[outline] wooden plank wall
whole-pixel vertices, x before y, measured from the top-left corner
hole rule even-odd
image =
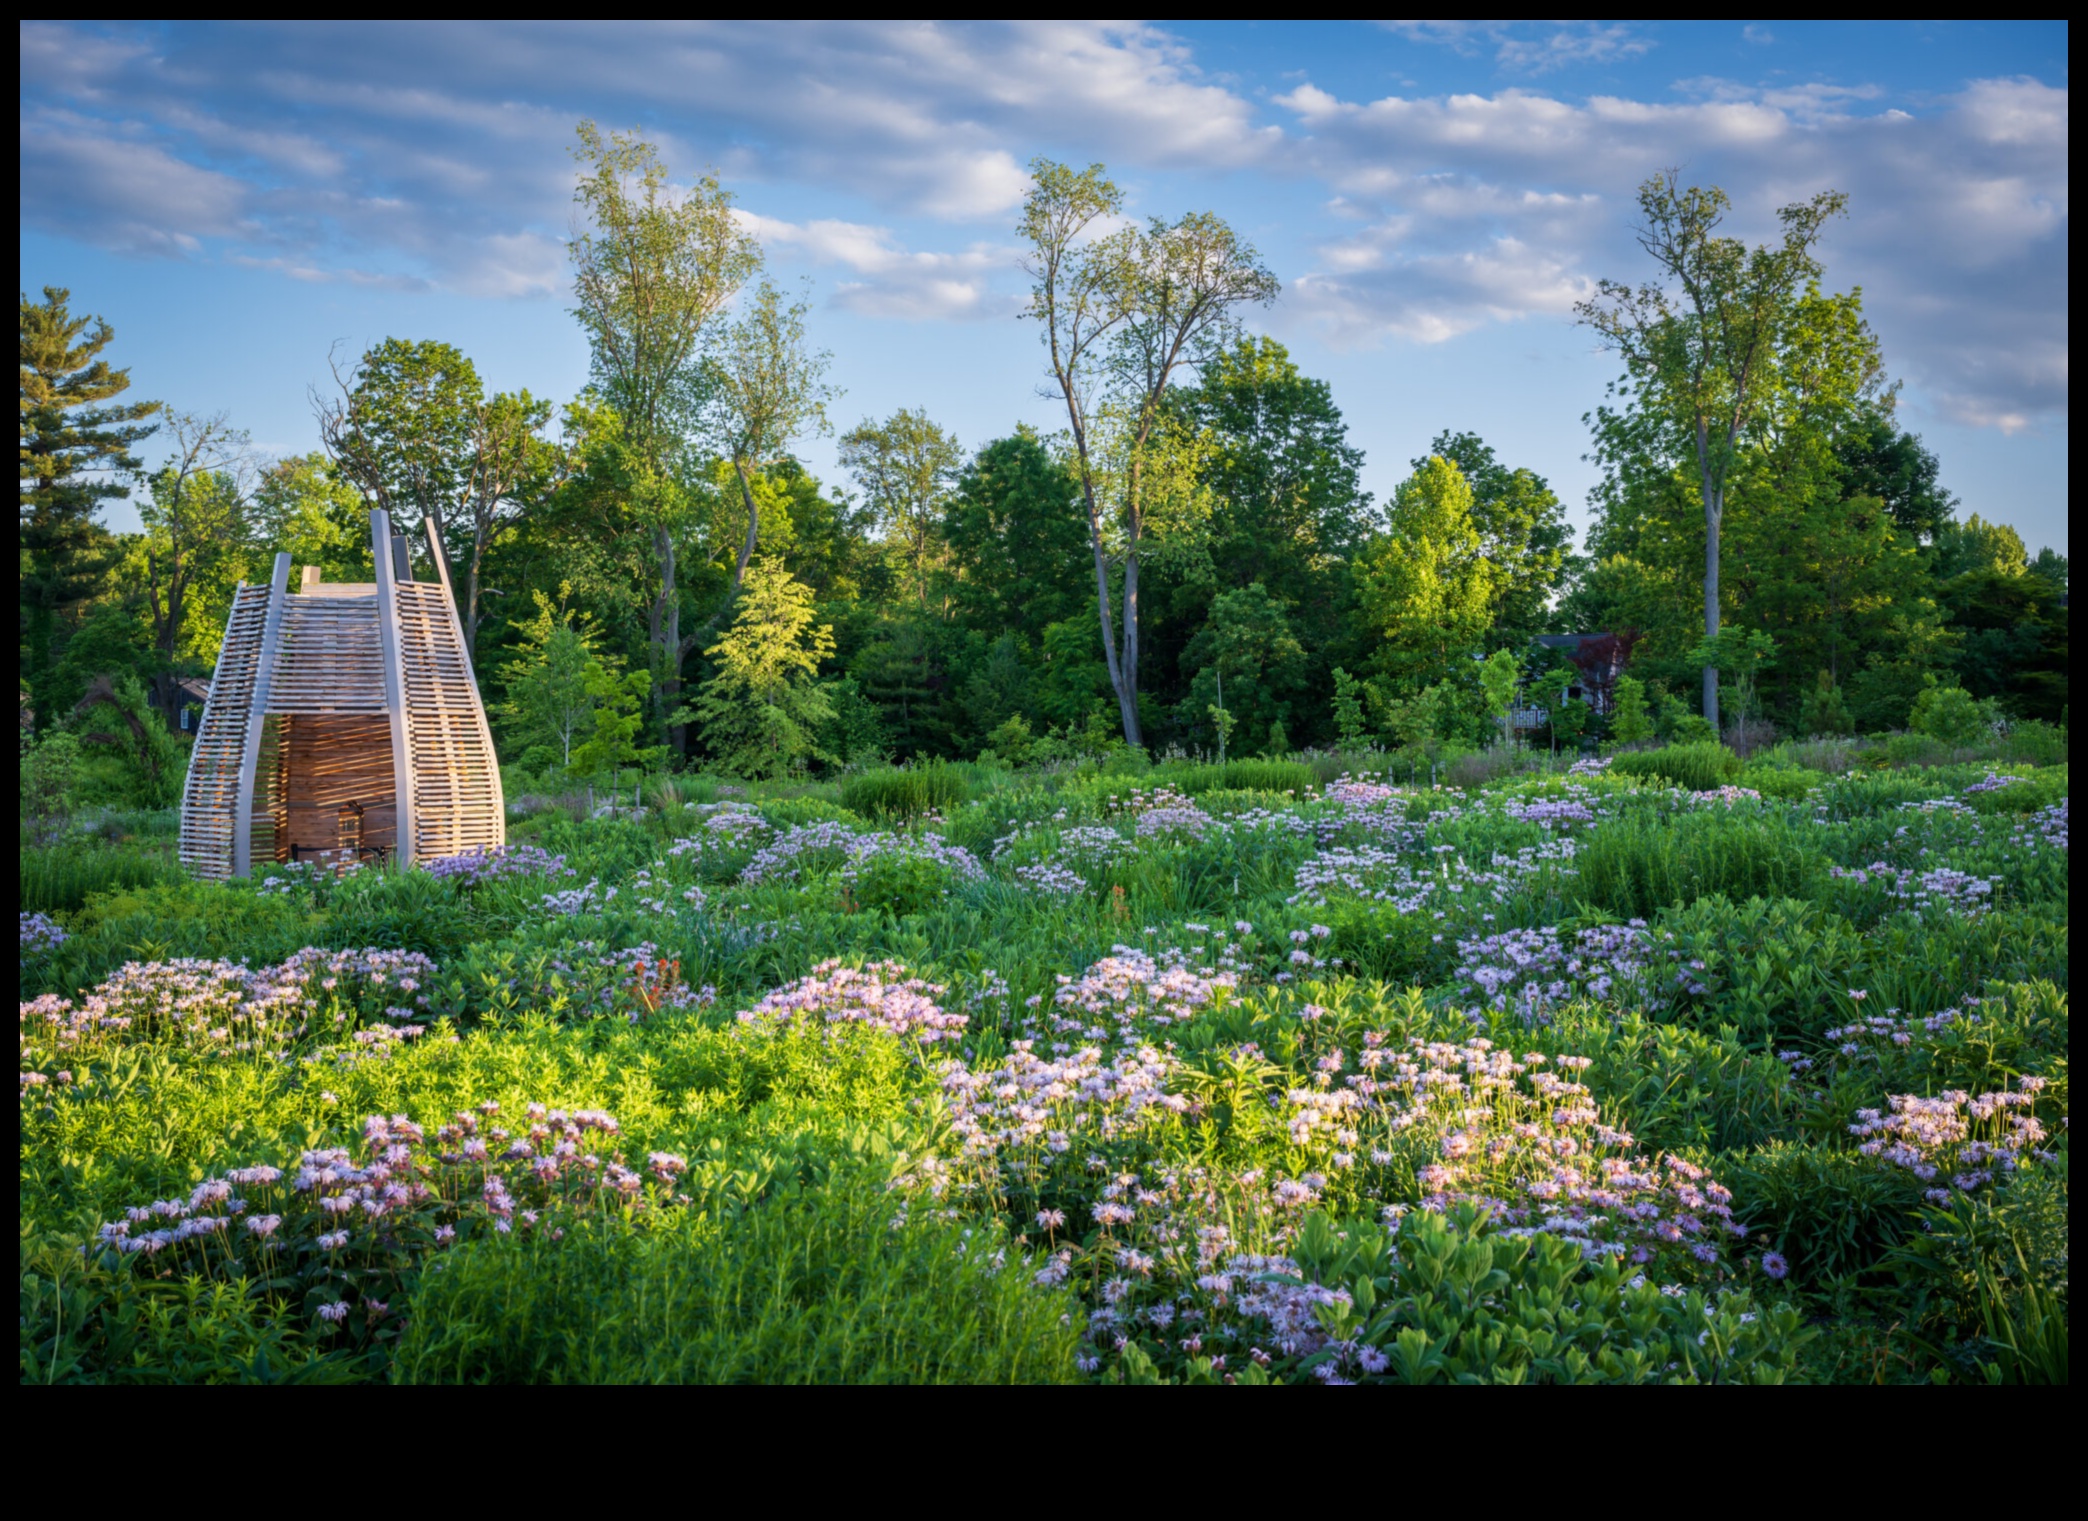
[[[505,820],[498,766],[449,596],[439,584],[407,583],[396,587],[405,706],[413,769],[414,860],[428,860],[504,844]]]
[[[184,789],[178,852],[184,868],[206,880],[228,880],[233,868],[239,773],[245,748],[251,700],[269,602],[267,586],[241,586],[236,592],[214,680],[197,732]]]
[[[305,851],[332,849],[338,844],[342,805],[357,804],[363,808],[362,845],[392,847],[396,846],[396,813],[389,722],[381,713],[364,716],[299,715],[289,719],[288,768],[290,779],[286,852],[291,844]],[[374,607],[367,613],[374,625]]]

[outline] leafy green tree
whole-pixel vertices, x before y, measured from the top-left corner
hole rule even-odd
[[[261,471],[252,499],[252,537],[263,550],[290,552],[296,565],[317,567],[328,581],[365,582],[373,580],[367,517],[361,496],[322,451],[279,459]]]
[[[1909,725],[1914,731],[1951,745],[1962,746],[1973,744],[1985,736],[1989,728],[1988,718],[1972,695],[1961,687],[1931,682],[1922,692],[1911,707]]]
[[[1368,742],[1368,729],[1364,683],[1350,677],[1346,671],[1337,666],[1333,669],[1334,691],[1334,725],[1339,744],[1344,749],[1360,749]]]
[[[1356,594],[1366,626],[1378,639],[1373,661],[1395,695],[1404,697],[1463,671],[1491,627],[1500,571],[1488,558],[1472,517],[1472,490],[1454,463],[1433,456],[1397,490],[1385,532],[1365,549],[1356,566]]]
[[[1123,195],[1098,163],[1081,172],[1041,158],[1032,163],[1033,182],[1019,222],[1033,291],[1026,314],[1040,323],[1054,385],[1067,411],[1071,449],[1088,522],[1104,658],[1127,744],[1143,744],[1139,706],[1140,571],[1149,531],[1164,524],[1164,508],[1185,455],[1183,432],[1170,424],[1169,389],[1222,349],[1237,308],[1273,301],[1280,286],[1255,253],[1221,218],[1196,212],[1170,223],[1158,218],[1097,237],[1090,234],[1119,215]],[[1110,613],[1112,562],[1120,575],[1121,621]]]
[[[1731,626],[1701,641],[1690,653],[1691,663],[1719,670],[1731,676],[1736,722],[1745,723],[1759,716],[1758,678],[1761,672],[1775,662],[1778,652],[1777,643],[1772,637],[1760,631]]]
[[[1620,353],[1639,404],[1660,413],[1686,437],[1693,452],[1705,533],[1703,599],[1705,636],[1715,640],[1721,627],[1720,536],[1728,486],[1741,455],[1744,433],[1757,421],[1778,381],[1778,347],[1789,329],[1793,306],[1822,271],[1812,252],[1827,218],[1846,210],[1846,196],[1831,190],[1781,209],[1782,241],[1754,248],[1716,232],[1730,204],[1722,189],[1683,186],[1671,170],[1647,180],[1640,189],[1640,244],[1656,265],[1661,281],[1634,287],[1604,279],[1596,297],[1577,305],[1579,316]],[[1707,666],[1702,673],[1704,714],[1715,730],[1718,720],[1718,671]]]
[[[915,596],[922,607],[928,606],[930,570],[941,560],[943,507],[963,457],[957,439],[922,413],[903,408],[882,422],[866,420],[840,438],[840,462],[854,475],[907,565]]]
[[[980,734],[990,734],[1012,717],[1020,716],[1026,707],[1031,672],[1023,658],[1023,642],[1011,632],[996,639],[963,685],[963,704],[973,729]]]
[[[1654,727],[1648,706],[1646,684],[1636,677],[1625,675],[1617,679],[1610,728],[1610,739],[1621,746],[1641,743],[1653,736]]]
[[[816,680],[820,662],[834,649],[831,628],[816,624],[812,595],[776,558],[764,556],[750,563],[733,623],[708,649],[713,671],[702,687],[695,709],[706,746],[724,770],[748,777],[773,777],[804,761],[824,758],[818,744],[819,731],[836,717],[831,695]]]
[[[1497,650],[1480,666],[1479,680],[1488,716],[1499,725],[1504,746],[1512,742],[1511,711],[1516,692],[1522,681],[1522,666],[1511,650]]]
[[[1006,631],[1037,642],[1046,626],[1077,615],[1088,593],[1083,565],[1087,535],[1077,477],[1051,455],[1033,432],[1020,431],[986,445],[964,469],[946,503],[942,530],[956,578],[951,595],[956,616],[968,626],[993,636]]]
[[[1572,535],[1561,504],[1543,477],[1523,468],[1510,469],[1500,463],[1493,449],[1475,434],[1444,431],[1431,444],[1431,456],[1453,462],[1472,489],[1471,515],[1486,557],[1498,570],[1493,596],[1491,637],[1511,647],[1522,648],[1547,627],[1551,604],[1564,585],[1570,565]],[[1417,473],[1428,463],[1425,457],[1412,462]]]
[[[433,529],[458,599],[458,612],[468,651],[475,656],[486,554],[499,537],[512,530],[521,512],[557,472],[556,454],[538,434],[550,419],[551,405],[524,392],[487,397],[475,366],[460,350],[447,343],[389,338],[363,354],[351,376],[334,375],[341,396],[315,403],[322,439],[342,478],[360,488],[370,506],[385,509],[399,532],[420,535],[410,543],[416,556],[425,548],[424,524]],[[461,555],[461,574],[451,567]]]
[[[108,533],[95,519],[102,504],[130,495],[124,476],[141,468],[132,450],[155,430],[147,420],[162,410],[158,402],[118,402],[130,385],[129,370],[113,368],[102,355],[116,334],[103,318],[72,315],[68,289],[46,286],[40,303],[22,293],[20,303],[20,533],[23,674],[37,695],[39,727],[51,721],[47,696],[38,689],[56,664],[85,604],[97,594],[114,556]]]
[[[622,510],[633,517],[652,554],[648,633],[662,711],[677,707],[683,661],[717,625],[737,590],[758,533],[757,509],[747,485],[747,548],[736,562],[726,596],[709,625],[684,637],[677,559],[679,536],[688,529],[693,500],[683,484],[681,461],[721,378],[706,355],[722,312],[761,266],[760,248],[734,215],[731,196],[711,174],[676,189],[654,146],[631,134],[603,135],[593,121],[582,121],[573,155],[582,167],[574,198],[588,225],[569,245],[578,319],[589,336],[594,387],[621,420],[603,452],[617,459]]]
[[[1957,500],[1940,484],[1940,463],[1918,436],[1899,430],[1888,404],[1874,401],[1864,406],[1857,417],[1836,433],[1833,447],[1842,477],[1844,496],[1851,498],[1867,497],[1881,502],[1896,526],[1922,544],[1932,543],[1952,519]]]
[[[1818,672],[1814,689],[1808,694],[1801,712],[1801,731],[1808,736],[1839,736],[1853,733],[1853,726],[1847,705],[1832,672],[1824,668]]]
[[[1253,739],[1264,739],[1274,727],[1284,725],[1305,688],[1308,665],[1306,654],[1289,623],[1286,606],[1257,581],[1239,590],[1220,593],[1212,602],[1208,619],[1183,653],[1183,665],[1191,673],[1187,701],[1191,714],[1205,713],[1216,703],[1233,716],[1241,732]]]
[[[1243,337],[1214,353],[1201,369],[1197,385],[1179,389],[1170,400],[1209,441],[1202,476],[1214,499],[1206,551],[1217,586],[1234,590],[1258,581],[1295,606],[1331,617],[1338,564],[1354,553],[1374,527],[1370,494],[1359,486],[1363,452],[1348,441],[1345,424],[1326,383],[1303,375],[1283,345],[1268,337]]]
[[[186,759],[183,750],[148,701],[143,683],[130,674],[96,675],[73,708],[67,723],[83,744],[103,748],[118,760],[128,804],[146,808],[165,808],[179,801]]]
[[[641,669],[622,674],[597,658],[585,666],[584,691],[592,706],[593,731],[585,741],[574,747],[568,769],[574,775],[587,776],[610,772],[613,785],[620,785],[621,769],[630,764],[646,770],[665,758],[665,747],[642,745],[639,741],[645,727],[644,708],[650,685],[650,673]]]
[[[517,628],[511,656],[501,670],[507,700],[494,706],[495,715],[507,719],[527,764],[544,764],[554,753],[560,770],[571,770],[576,740],[592,731],[595,710],[596,668],[602,666],[590,620],[569,606],[572,586],[562,582],[556,605],[540,589],[531,592],[538,614]]]
[[[248,435],[231,427],[223,414],[207,417],[170,413],[166,426],[176,448],[166,465],[151,477],[149,496],[141,505],[145,589],[157,660],[149,690],[166,723],[173,725],[184,700],[179,685],[181,651],[201,633],[213,659],[230,603],[201,610],[191,606],[199,583],[209,584],[213,570],[249,547],[253,513],[246,477]],[[203,611],[206,630],[195,629],[197,611]]]

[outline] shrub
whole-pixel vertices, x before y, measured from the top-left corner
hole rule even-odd
[[[1166,784],[1189,797],[1216,791],[1251,791],[1269,793],[1297,792],[1306,796],[1316,790],[1318,777],[1313,767],[1307,763],[1276,759],[1239,759],[1219,764],[1169,768],[1163,778]]]
[[[1738,776],[1738,785],[1757,792],[1765,798],[1786,801],[1801,801],[1821,779],[1816,773],[1796,767],[1759,765],[1748,765]]]
[[[1910,729],[1952,746],[1968,746],[1988,736],[1990,727],[1987,717],[1977,700],[1961,687],[1937,685],[1925,688],[1915,700],[1909,720]]]
[[[961,770],[943,763],[933,762],[912,767],[870,771],[845,779],[840,790],[842,806],[863,818],[904,819],[953,808],[966,801],[970,790]]]
[[[677,1218],[648,1231],[607,1224],[570,1229],[563,1241],[523,1238],[483,1241],[458,1252],[422,1280],[399,1348],[394,1377],[408,1383],[1070,1383],[1076,1335],[1071,1296],[1033,1284],[1031,1271],[992,1224],[944,1221],[924,1210],[914,1219],[876,1177],[840,1175],[808,1190],[776,1193],[724,1223]]]
[[[1711,791],[1733,780],[1743,769],[1741,759],[1723,744],[1711,743],[1673,744],[1652,751],[1631,752],[1615,756],[1610,773],[1661,780],[1693,791]]]

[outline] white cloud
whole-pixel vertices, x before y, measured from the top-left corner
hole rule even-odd
[[[1648,53],[1655,44],[1623,24],[1586,21],[1527,21],[1477,20],[1473,21],[1383,21],[1378,24],[1413,41],[1445,45],[1462,54],[1475,54],[1483,43],[1492,46],[1497,65],[1510,72],[1537,74],[1574,65],[1618,63]]]
[[[992,277],[1014,267],[1018,251],[1010,247],[977,244],[959,253],[906,251],[888,229],[826,218],[800,224],[742,211],[739,218],[771,252],[825,266],[840,266],[864,278],[839,281],[834,304],[862,315],[908,319],[956,319],[1008,316],[1015,308],[1014,298],[993,292]]]

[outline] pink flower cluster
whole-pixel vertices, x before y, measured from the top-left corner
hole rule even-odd
[[[809,977],[773,992],[737,1018],[744,1025],[778,1029],[817,1019],[826,1025],[861,1024],[930,1045],[959,1040],[969,1021],[965,1014],[948,1012],[936,1000],[947,988],[912,977],[901,963],[887,961],[851,969],[836,959],[820,963]]]
[[[405,1021],[429,1001],[421,987],[435,972],[434,963],[418,953],[392,950],[333,951],[307,947],[279,965],[256,970],[232,962],[185,959],[125,965],[79,1002],[50,994],[20,1004],[20,1036],[25,1067],[46,1043],[58,1054],[122,1039],[161,1039],[207,1053],[281,1053],[300,1040],[345,1036],[368,1020]]]
[[[618,1134],[615,1117],[600,1111],[527,1106],[527,1124],[519,1135],[493,1122],[502,1106],[491,1101],[458,1113],[430,1139],[423,1127],[404,1115],[368,1117],[363,1128],[361,1161],[346,1148],[307,1149],[293,1167],[250,1165],[204,1180],[187,1197],[152,1201],[100,1226],[96,1238],[107,1251],[146,1260],[174,1253],[171,1267],[154,1263],[153,1272],[213,1277],[296,1278],[357,1295],[332,1299],[317,1313],[337,1325],[359,1308],[368,1324],[383,1319],[393,1295],[426,1254],[474,1232],[533,1228],[550,1212],[645,1208],[644,1176],[590,1148]],[[687,1168],[686,1158],[653,1152],[646,1168],[665,1195]]]
[[[1575,931],[1569,946],[1556,926],[1509,930],[1494,935],[1457,941],[1460,961],[1455,974],[1494,1011],[1517,1013],[1527,1024],[1541,1021],[1552,1007],[1580,996],[1602,1001],[1625,996],[1649,1008],[1658,1008],[1666,1001],[1653,986],[1654,946],[1643,920],[1623,925],[1602,926]]]
[[[1233,970],[1191,969],[1185,952],[1172,950],[1159,959],[1135,947],[1120,944],[1076,979],[1061,973],[1047,1013],[1024,1019],[1032,1035],[1054,1034],[1077,1041],[1137,1045],[1152,1037],[1154,1030],[1186,1023],[1236,989],[1240,978]]]
[[[1032,1181],[1073,1149],[1076,1139],[1084,1143],[1113,1140],[1187,1111],[1189,1100],[1164,1091],[1177,1066],[1172,1058],[1147,1045],[1106,1062],[1100,1049],[1091,1046],[1054,1061],[1038,1056],[1027,1040],[1016,1042],[1007,1058],[997,1066],[976,1070],[957,1060],[944,1064],[940,1079],[953,1135],[965,1160],[996,1166],[1010,1176]]]
[[[2034,1160],[2052,1161],[2056,1155],[2039,1147],[2048,1136],[2045,1125],[2028,1111],[2047,1080],[2023,1075],[2016,1090],[1990,1092],[1975,1097],[1962,1090],[1946,1090],[1934,1098],[1911,1095],[1889,1095],[1889,1111],[1859,1109],[1849,1132],[1859,1138],[1859,1152],[1912,1172],[1921,1182],[1934,1184],[1947,1173],[1950,1187],[1932,1186],[1924,1195],[1933,1203],[1948,1203],[1953,1189],[1966,1194],[2015,1172],[2026,1154]]]

